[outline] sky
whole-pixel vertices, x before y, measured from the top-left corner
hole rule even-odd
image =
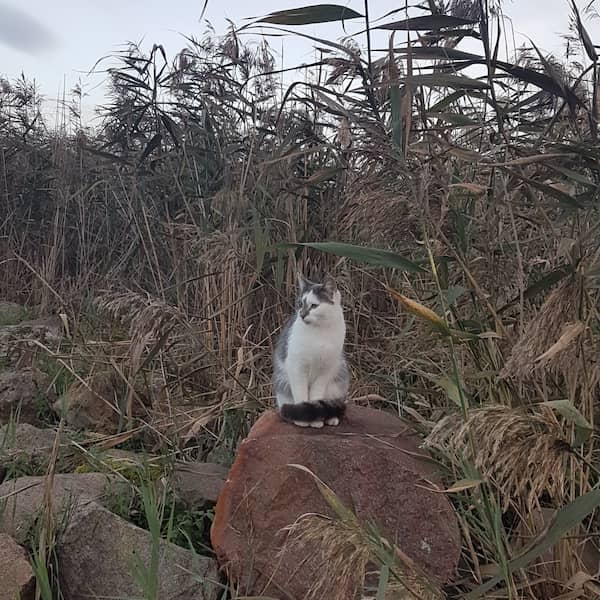
[[[224,33],[229,25],[228,19],[239,25],[247,23],[245,19],[264,15],[273,11],[323,2],[312,0],[209,0],[202,21],[201,17],[204,0],[101,0],[0,0],[0,75],[12,80],[24,73],[27,78],[36,80],[46,100],[46,109],[53,106],[80,81],[87,95],[84,99],[84,112],[88,119],[93,115],[93,107],[104,99],[103,78],[101,74],[87,75],[99,59],[117,51],[128,41],[141,42],[146,49],[155,43],[163,44],[170,59],[186,44],[184,35],[202,37],[209,21],[217,34]],[[567,33],[570,8],[567,0],[505,0],[502,5],[512,24],[515,47],[525,43],[531,38],[543,51],[561,53],[564,43],[560,35]],[[310,61],[314,58],[311,42],[292,36],[272,41],[274,49],[283,52],[280,63],[287,67]],[[311,25],[296,29],[315,36],[334,40],[363,29],[363,23],[358,20],[346,22],[346,33],[340,23]],[[371,21],[405,4],[396,0],[369,0]],[[586,20],[586,26],[595,42],[600,43],[600,20]],[[364,0],[326,0],[342,4],[362,13]],[[385,34],[380,32],[373,46],[383,47],[387,46]],[[460,45],[463,50],[480,52],[480,48]],[[576,0],[581,8],[590,0]],[[100,68],[109,66],[111,62],[101,62]],[[401,13],[387,20],[404,18]]]

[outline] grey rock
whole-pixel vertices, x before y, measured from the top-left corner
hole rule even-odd
[[[55,441],[56,431],[49,429],[40,429],[26,423],[10,424],[0,427],[0,480],[4,479],[7,471],[11,469],[27,471],[31,473],[46,468]]]
[[[50,389],[50,380],[48,376],[35,368],[27,368],[18,370],[11,370],[0,372],[0,425],[6,424],[13,420],[34,424],[42,423],[42,416],[50,409],[49,400],[53,400],[53,395]]]
[[[9,325],[16,324],[27,316],[27,309],[21,305],[13,302],[0,300],[0,325]]]
[[[55,474],[51,496],[54,520],[58,524],[63,523],[68,514],[80,506],[92,501],[107,505],[115,504],[119,497],[126,497],[132,492],[129,483],[117,476],[98,473]],[[24,542],[33,523],[45,508],[46,477],[24,476],[11,481],[7,481],[0,485],[0,533],[8,533],[20,543]]]
[[[127,394],[127,385],[116,372],[99,372],[89,377],[87,381],[75,381],[67,391],[65,395],[54,404],[54,411],[64,416],[66,422],[73,428],[90,430],[111,435],[118,432],[125,423],[126,417],[125,405]],[[132,416],[137,417],[146,414],[145,407],[134,397]]]
[[[20,546],[16,542],[13,538],[5,534],[0,534],[0,600],[32,600],[35,596],[35,584],[34,575],[26,551]]]
[[[131,480],[140,477],[145,480],[149,480],[157,483],[163,480],[165,474],[169,472],[172,459],[166,456],[148,454],[144,452],[137,452],[112,448],[104,450],[92,449],[82,457],[88,471],[104,473],[119,473]]]
[[[145,597],[144,591],[134,573],[150,566],[153,543],[150,533],[109,512],[97,504],[91,503],[75,511],[59,541],[57,550],[60,567],[61,590],[65,600],[80,600],[98,597],[116,597],[120,598]],[[217,600],[218,577],[216,564],[213,559],[197,555],[185,549],[162,540],[159,544],[157,573],[158,579],[158,597],[162,600]]]
[[[52,349],[57,349],[63,336],[63,326],[59,316],[54,316],[45,318],[23,321],[17,324],[0,326],[0,365],[17,366],[31,366],[34,356],[43,351],[35,343],[39,342]]]
[[[229,469],[219,464],[213,463],[187,462],[177,462],[169,481],[169,487],[178,498],[184,503],[188,510],[200,510],[215,505],[227,478]]]
[[[10,424],[0,427],[0,481],[5,477],[7,472],[19,472],[23,474],[33,475],[45,473],[50,460],[57,433],[54,429],[41,429],[26,423]],[[58,472],[68,470],[74,466],[76,453],[72,448],[67,437],[63,435],[59,448],[56,467]]]
[[[234,461],[236,453],[236,449],[232,449],[225,444],[219,444],[206,455],[205,462],[216,463],[224,466],[230,469]]]
[[[148,470],[156,475],[157,483],[163,486],[184,504],[186,509],[191,511],[207,509],[215,505],[228,474],[228,468],[217,463],[175,461],[174,465],[168,457],[157,455],[137,453],[132,451],[116,449],[109,449],[104,451],[89,453],[84,459],[91,470],[101,472],[123,472],[128,470],[139,471]],[[167,477],[157,476],[160,474],[168,474]]]

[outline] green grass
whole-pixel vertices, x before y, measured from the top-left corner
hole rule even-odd
[[[158,483],[158,478],[166,476],[166,471],[161,474],[143,468],[119,472],[134,484],[136,491],[133,496],[126,494],[112,498],[110,510],[141,528],[153,532],[152,527],[158,527],[160,538],[185,548],[192,550],[201,555],[213,556],[209,538],[210,526],[215,513],[212,509],[200,510],[190,510],[182,502],[175,498],[172,492]]]

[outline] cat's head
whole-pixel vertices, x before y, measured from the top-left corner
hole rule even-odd
[[[326,276],[320,284],[307,279],[302,275],[298,273],[298,285],[297,314],[307,325],[324,323],[328,320],[338,316],[341,309],[341,295],[337,287],[335,280],[330,276]]]

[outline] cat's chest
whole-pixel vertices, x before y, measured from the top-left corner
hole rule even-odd
[[[325,331],[313,331],[307,328],[303,330],[295,331],[292,334],[288,350],[288,357],[294,361],[298,361],[304,365],[310,367],[314,367],[325,366],[329,364],[338,362],[343,349],[344,335],[344,329],[342,327]]]

